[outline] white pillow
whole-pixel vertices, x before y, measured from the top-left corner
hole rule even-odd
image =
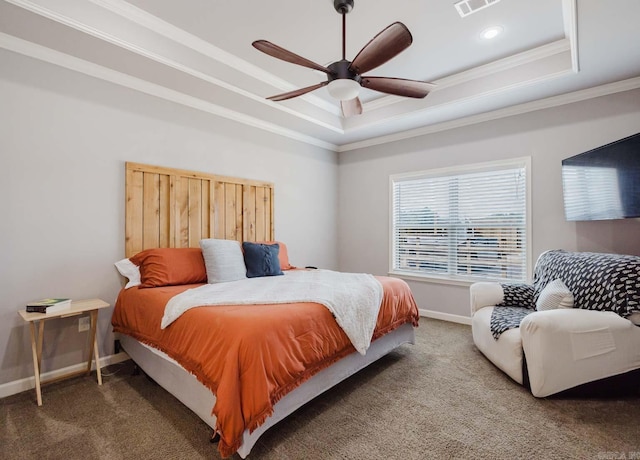
[[[541,311],[563,308],[573,308],[574,304],[574,297],[566,285],[560,279],[556,279],[546,285],[540,294],[536,303],[536,310]]]
[[[640,326],[640,312],[633,312],[628,318],[632,323],[638,326]]]
[[[128,279],[128,283],[125,285],[125,289],[136,286],[141,284],[141,277],[139,267],[134,264],[127,258],[119,261],[114,264],[118,270],[121,275]]]
[[[246,268],[241,247],[239,242],[234,240],[210,239],[204,239],[200,241],[209,284],[239,280],[246,278]]]

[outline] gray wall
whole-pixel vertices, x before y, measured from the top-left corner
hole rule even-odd
[[[342,271],[368,272],[376,274],[387,274],[389,265],[389,176],[393,174],[527,156],[532,157],[532,249],[533,261],[545,250],[556,248],[571,250],[640,254],[640,219],[592,222],[566,222],[563,213],[560,160],[640,131],[640,89],[581,102],[373,147],[342,153],[339,162],[339,266]],[[417,281],[408,281],[420,308],[453,315],[469,316],[468,287]]]
[[[640,253],[640,220],[606,222],[570,223],[563,220],[559,160],[640,130],[640,90],[342,154],[338,165],[337,154],[241,125],[5,51],[0,51],[0,197],[0,258],[0,385],[33,375],[27,327],[16,313],[27,301],[49,296],[100,297],[113,304],[123,282],[112,265],[124,255],[124,161],[132,161],[275,182],[276,196],[276,237],[288,243],[292,264],[385,274],[388,269],[388,184],[389,174],[531,155],[533,166],[533,256],[550,248]],[[65,319],[49,323],[45,336],[44,372],[76,364],[85,358],[87,333],[77,333],[77,319]],[[458,315],[468,315],[468,289],[464,287],[410,281],[420,308]],[[110,309],[100,312],[100,353],[112,354]]]
[[[54,66],[0,50],[0,197],[0,258],[0,384],[31,376],[33,372],[28,328],[17,313],[29,301],[44,297],[61,296],[75,298],[100,297],[113,305],[122,282],[112,263],[124,257],[124,162],[131,161],[275,182],[275,236],[287,243],[292,264],[337,268],[337,154],[180,106]],[[79,363],[85,357],[87,333],[78,333],[76,317],[46,323],[43,370],[48,371]],[[113,338],[110,324],[111,308],[99,314],[100,351],[102,355],[113,353]]]

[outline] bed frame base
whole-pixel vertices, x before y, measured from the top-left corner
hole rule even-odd
[[[242,458],[246,458],[261,435],[274,425],[314,398],[405,343],[415,343],[414,329],[411,324],[405,324],[373,342],[364,356],[355,352],[319,372],[310,379],[283,397],[274,407],[274,413],[266,422],[251,433],[247,429],[243,435],[243,442],[237,452]],[[189,408],[214,430],[211,441],[213,442],[217,435],[215,431],[216,419],[211,413],[216,397],[193,376],[172,359],[163,353],[145,345],[128,336],[121,335],[120,340],[125,351],[140,368],[161,386]]]

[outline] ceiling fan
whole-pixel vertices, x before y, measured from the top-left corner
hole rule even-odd
[[[275,101],[282,101],[296,97],[326,86],[331,96],[340,101],[343,115],[347,117],[362,114],[362,104],[358,96],[361,87],[389,94],[414,98],[424,98],[435,85],[427,82],[397,78],[366,76],[362,74],[380,66],[391,59],[410,46],[412,42],[412,35],[404,24],[396,22],[387,27],[366,44],[351,62],[346,59],[346,16],[353,8],[355,0],[334,0],[334,7],[338,13],[342,15],[342,59],[325,67],[289,51],[265,40],[256,40],[251,44],[258,50],[278,59],[326,73],[328,81],[266,98]]]

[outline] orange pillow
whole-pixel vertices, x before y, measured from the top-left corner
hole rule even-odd
[[[207,283],[207,275],[201,248],[157,248],[143,251],[130,258],[131,262],[140,267],[141,283],[139,288],[146,288],[175,285]]]
[[[294,269],[294,266],[290,265],[288,257],[288,253],[286,245],[284,243],[277,241],[259,241],[255,243],[262,244],[279,244],[279,252],[278,257],[280,265],[281,270],[287,270]]]

